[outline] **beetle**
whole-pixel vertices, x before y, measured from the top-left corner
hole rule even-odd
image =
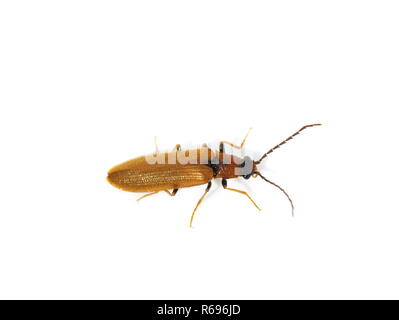
[[[146,192],[138,201],[148,196],[153,195],[161,191],[165,191],[171,196],[175,196],[179,189],[200,185],[207,184],[206,189],[193,210],[190,220],[190,227],[192,227],[194,215],[197,209],[212,186],[212,179],[221,178],[224,189],[240,193],[248,197],[257,209],[261,210],[252,198],[244,191],[227,187],[227,179],[242,177],[246,179],[259,177],[281,190],[290,202],[292,215],[294,215],[294,207],[293,202],[288,194],[284,189],[261,174],[257,167],[266,157],[307,128],[322,125],[318,123],[304,126],[286,139],[272,148],[256,161],[247,156],[241,158],[225,152],[225,144],[237,149],[242,149],[248,136],[248,132],[239,146],[227,141],[220,141],[219,149],[216,153],[205,144],[201,148],[183,151],[178,143],[170,153],[159,153],[158,149],[154,154],[138,157],[115,166],[108,171],[107,179],[110,184],[117,188],[130,192]]]

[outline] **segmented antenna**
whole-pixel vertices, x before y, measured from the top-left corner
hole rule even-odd
[[[311,125],[306,125],[286,139],[282,142],[277,145],[264,154],[259,160],[255,161],[256,164],[258,164],[265,158],[275,150],[282,146],[283,145],[287,142],[292,139],[302,131],[307,128],[322,125],[320,124],[309,124]]]
[[[258,172],[254,172],[257,174],[264,180],[269,183],[281,190],[286,196],[288,199],[291,205],[292,212],[292,216],[294,216],[294,207],[293,202],[287,192],[281,187],[275,183],[267,179]]]

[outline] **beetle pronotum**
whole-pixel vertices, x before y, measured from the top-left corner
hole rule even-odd
[[[227,187],[227,179],[242,177],[245,179],[254,178],[258,176],[279,189],[285,194],[291,205],[292,215],[294,214],[294,205],[288,193],[280,186],[264,177],[258,170],[257,165],[263,161],[267,156],[297,135],[306,128],[317,126],[321,124],[306,125],[283,141],[268,151],[259,159],[255,161],[247,156],[241,158],[225,152],[225,144],[237,149],[242,149],[248,135],[249,131],[239,146],[227,141],[220,141],[218,152],[214,152],[206,144],[201,148],[192,150],[182,151],[179,143],[170,153],[161,153],[157,152],[151,155],[139,157],[125,162],[116,166],[109,170],[107,180],[114,186],[125,191],[134,192],[148,192],[137,200],[157,193],[163,191],[167,192],[170,196],[174,196],[180,188],[185,188],[205,184],[207,184],[205,191],[197,203],[192,213],[190,221],[190,227],[192,227],[193,218],[198,207],[212,186],[211,180],[215,178],[221,178],[223,189],[237,192],[247,196],[257,209],[261,210],[252,198],[244,191]]]

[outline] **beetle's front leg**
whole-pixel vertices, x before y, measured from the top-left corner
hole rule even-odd
[[[239,146],[227,141],[221,141],[219,145],[219,150],[220,152],[224,152],[224,144],[230,145],[230,146],[238,149],[242,149],[249,134],[252,128],[250,128],[244,138],[240,146]]]
[[[241,190],[230,188],[227,187],[227,180],[223,178],[222,181],[222,185],[224,189],[237,192],[246,195],[248,197],[258,210],[262,210],[261,209],[255,202],[247,193],[247,192]]]

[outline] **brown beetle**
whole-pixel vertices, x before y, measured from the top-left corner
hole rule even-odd
[[[174,196],[180,188],[185,188],[205,184],[207,184],[205,191],[197,203],[191,216],[190,223],[191,228],[196,210],[211,187],[211,180],[214,178],[221,178],[223,188],[243,194],[248,197],[255,206],[260,210],[258,206],[245,191],[229,188],[227,186],[227,179],[242,177],[246,179],[259,176],[264,180],[280,189],[286,196],[290,202],[293,216],[294,210],[293,202],[285,190],[278,185],[262,176],[256,166],[271,153],[278,148],[307,128],[320,125],[321,124],[313,124],[305,126],[277,145],[264,154],[260,159],[255,161],[248,157],[240,158],[236,156],[225,153],[224,145],[226,144],[238,149],[242,149],[249,132],[247,133],[240,146],[235,145],[232,143],[225,141],[220,142],[219,151],[215,152],[205,145],[201,148],[192,150],[182,151],[179,144],[169,153],[161,153],[157,152],[151,155],[139,157],[125,162],[116,166],[109,170],[107,179],[114,186],[125,191],[134,192],[149,192],[137,200],[162,191],[166,191],[169,195]]]

